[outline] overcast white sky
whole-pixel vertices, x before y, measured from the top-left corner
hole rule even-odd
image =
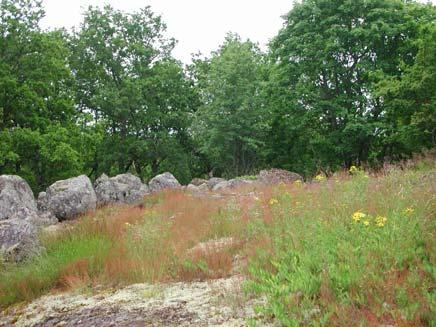
[[[108,3],[118,9],[129,12],[150,5],[153,11],[163,16],[168,28],[168,35],[177,39],[179,43],[172,54],[177,58],[188,64],[192,53],[200,52],[207,55],[214,50],[223,42],[225,34],[230,31],[240,34],[243,39],[249,38],[253,41],[258,42],[263,47],[278,31],[282,25],[281,16],[289,11],[292,7],[292,0],[108,0],[104,1],[92,0],[43,0],[46,16],[42,23],[43,27],[71,27],[79,24],[81,20],[81,13],[90,5],[102,6]]]
[[[143,7],[150,5],[153,11],[162,16],[168,27],[168,35],[177,39],[178,43],[173,53],[176,58],[188,64],[192,53],[200,52],[207,55],[218,47],[223,42],[225,34],[230,31],[238,33],[244,39],[249,38],[253,41],[258,42],[263,49],[270,39],[276,35],[282,25],[281,16],[287,13],[292,7],[293,0],[102,0],[42,0],[47,14],[42,23],[44,28],[59,27],[68,27],[77,26],[81,20],[81,13],[90,5],[103,6],[108,3],[114,7],[127,12],[131,12]],[[432,3],[436,4],[436,0],[431,0]]]

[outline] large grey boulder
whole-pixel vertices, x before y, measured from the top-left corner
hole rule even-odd
[[[48,211],[40,211],[38,212],[32,211],[26,208],[21,208],[13,214],[9,219],[19,219],[24,220],[30,223],[38,229],[44,227],[56,224],[60,221],[56,218],[54,214]]]
[[[92,210],[96,209],[97,198],[90,180],[87,176],[83,175],[80,176],[56,182],[47,188],[44,202],[49,212],[51,212],[60,220],[74,219],[80,215]]]
[[[152,179],[150,180],[149,184],[149,188],[151,192],[157,192],[166,189],[176,189],[181,187],[181,185],[177,180],[171,173],[167,172],[164,173],[156,176]]]
[[[129,173],[128,173],[109,178],[107,175],[103,174],[95,181],[94,186],[97,198],[97,204],[100,206],[110,204],[134,204],[142,201],[144,197],[149,191],[148,187],[141,182],[140,178]]]
[[[37,236],[37,228],[31,223],[22,219],[9,219],[0,221],[0,254],[3,260],[18,262],[34,254],[36,254],[40,251],[40,247]]]
[[[214,177],[212,178],[211,178],[207,181],[207,185],[211,190],[218,184],[222,182],[225,182],[226,180],[222,178],[218,178]]]
[[[46,192],[40,192],[38,195],[37,201],[37,205],[38,211],[43,212],[48,211],[47,194]]]
[[[17,218],[25,218],[23,217],[17,216],[17,211],[18,212],[22,209],[26,209],[32,212],[36,212],[37,208],[33,193],[26,181],[20,177],[15,175],[2,175],[0,178],[0,220],[9,219],[15,214]]]
[[[260,171],[258,178],[259,182],[265,185],[273,185],[281,183],[286,183],[284,184],[292,183],[296,181],[303,181],[303,180],[302,176],[296,173],[281,169],[277,169],[273,168],[275,169],[264,170]]]
[[[232,179],[227,181],[223,181],[215,185],[212,190],[215,191],[229,190],[233,190],[241,187],[248,186],[253,184],[253,181],[249,180],[239,179]]]

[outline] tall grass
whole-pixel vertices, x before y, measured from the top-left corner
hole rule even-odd
[[[188,250],[200,242],[225,236],[239,237],[243,226],[233,214],[236,210],[225,201],[209,199],[198,199],[182,192],[166,192],[146,199],[143,205],[105,208],[82,218],[71,228],[56,236],[42,235],[43,244],[46,249],[42,255],[17,265],[8,265],[0,269],[0,306],[6,306],[17,302],[31,300],[50,290],[64,290],[70,288],[91,288],[95,285],[117,286],[131,283],[214,278],[228,276],[232,268],[232,258],[234,251],[231,247],[220,251],[197,255],[188,255]]]
[[[104,208],[79,220],[73,227],[58,236],[44,238],[45,253],[25,263],[0,268],[0,306],[6,306],[20,301],[30,300],[51,290],[82,289],[96,285],[115,286],[139,282],[185,281],[224,277],[231,274],[235,255],[249,266],[241,271],[247,276],[246,291],[254,296],[266,296],[267,303],[258,309],[268,318],[278,320],[284,326],[314,325],[343,326],[376,326],[383,325],[422,326],[435,324],[435,220],[436,205],[435,192],[436,165],[433,158],[415,164],[394,168],[390,167],[369,176],[362,171],[340,172],[328,179],[306,184],[298,183],[258,189],[254,195],[241,194],[222,198],[197,197],[178,191],[166,192],[147,198],[141,206]],[[199,243],[222,238],[237,240],[227,248],[215,251],[189,251]]]
[[[315,325],[344,326],[377,326],[382,325],[427,326],[435,323],[435,218],[435,176],[434,163],[427,167],[434,170],[431,175],[425,170],[394,170],[387,176],[368,176],[360,171],[357,176],[335,177],[327,181],[303,187],[297,192],[295,187],[278,189],[272,196],[273,223],[264,226],[264,231],[270,242],[270,249],[266,256],[260,248],[257,255],[252,257],[249,271],[251,280],[247,285],[248,291],[267,296],[268,304],[261,309],[267,316],[277,318],[284,326]]]

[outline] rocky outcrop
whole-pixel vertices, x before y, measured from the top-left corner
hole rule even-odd
[[[223,181],[215,185],[212,190],[214,191],[231,190],[236,189],[240,187],[248,186],[253,184],[253,181],[249,180],[239,179],[232,179],[227,181]]]
[[[165,283],[157,285],[149,284],[135,284],[117,290],[88,292],[82,295],[75,292],[56,293],[41,297],[29,304],[11,307],[5,313],[0,312],[0,325],[28,327],[75,326],[79,327],[98,326],[150,326],[159,327],[218,326],[223,327],[246,326],[247,320],[257,321],[257,325],[266,326],[278,326],[272,322],[261,320],[261,316],[255,312],[254,308],[266,303],[265,299],[247,298],[242,290],[243,276],[233,276],[229,278],[214,279],[201,282],[181,283]]]
[[[47,188],[44,202],[48,210],[56,216],[60,220],[73,219],[87,212],[96,208],[97,198],[91,182],[87,176],[83,175],[80,176],[56,182]]]
[[[12,175],[2,175],[0,178],[0,220],[9,219],[15,214],[15,218],[25,218],[25,216],[21,216],[19,215],[22,209],[24,209],[28,212],[36,212],[37,208],[33,193],[28,184],[25,180],[18,176]]]
[[[37,236],[37,230],[31,222],[21,219],[14,219],[0,220],[0,253],[3,259],[7,261],[13,261],[18,262],[34,254],[38,253],[40,248]]]
[[[181,185],[178,181],[171,173],[167,172],[164,173],[156,176],[152,179],[150,180],[149,184],[149,188],[151,192],[156,192],[161,191],[165,189],[176,189],[181,187]]]
[[[303,180],[302,176],[296,173],[281,169],[270,169],[268,170],[264,170],[260,171],[258,178],[258,180],[261,184],[268,185],[273,185],[281,183],[292,183],[299,180],[299,181],[303,181]]]
[[[218,178],[214,177],[212,178],[211,178],[207,181],[207,185],[211,190],[218,184],[222,182],[225,182],[226,180],[222,178]]]
[[[144,197],[149,191],[148,187],[141,182],[140,178],[128,173],[109,178],[107,175],[103,174],[95,181],[94,185],[97,198],[97,205],[100,206],[110,204],[134,204],[142,201]]]

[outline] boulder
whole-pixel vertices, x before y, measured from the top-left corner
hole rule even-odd
[[[97,204],[100,206],[110,204],[133,204],[141,202],[146,194],[150,192],[147,186],[141,182],[140,178],[129,173],[128,173],[109,178],[107,175],[103,174],[95,181],[94,186],[97,198]]]
[[[37,208],[33,193],[26,181],[20,177],[15,175],[2,175],[0,178],[0,220],[9,219],[14,213],[16,216],[16,218],[25,218],[16,215],[21,209],[25,209],[29,211],[36,212]]]
[[[21,208],[16,212],[12,215],[10,219],[21,219],[26,221],[30,223],[34,226],[39,229],[39,228],[48,226],[56,224],[59,222],[55,215],[49,211],[39,212],[32,211],[26,208]]]
[[[164,173],[156,176],[152,179],[150,180],[149,184],[149,188],[151,192],[157,192],[166,189],[174,189],[179,188],[182,186],[181,185],[177,180],[171,173],[167,172]]]
[[[210,191],[209,187],[207,183],[204,183],[198,186],[198,190],[201,192],[208,192]]]
[[[222,178],[218,178],[214,177],[212,178],[210,178],[207,182],[207,187],[208,185],[209,189],[213,189],[216,185],[222,182],[225,182],[226,180]]]
[[[97,198],[90,180],[87,176],[83,175],[80,176],[56,182],[47,188],[46,193],[46,200],[47,209],[55,215],[60,220],[74,219],[80,215],[96,208]]]
[[[231,189],[232,190],[241,187],[251,185],[253,184],[253,181],[249,180],[239,179],[230,179],[232,180],[224,181],[223,181],[215,185],[212,190],[215,191],[227,190]]]
[[[190,184],[186,186],[186,191],[187,191],[191,192],[196,193],[200,192],[199,187],[195,185],[191,184]]]
[[[18,262],[34,254],[36,254],[40,251],[40,247],[37,236],[37,230],[33,224],[23,219],[9,219],[0,221],[0,254],[3,260]]]
[[[199,178],[195,178],[189,183],[195,186],[199,186],[205,183],[207,183],[207,181],[208,180]]]
[[[44,212],[48,211],[47,194],[46,192],[41,192],[38,194],[37,203],[37,207],[38,211],[43,212]]]
[[[281,183],[292,183],[296,181],[303,181],[303,180],[302,176],[296,173],[281,169],[270,169],[268,170],[264,170],[260,171],[258,178],[259,182],[265,185],[273,185]]]

